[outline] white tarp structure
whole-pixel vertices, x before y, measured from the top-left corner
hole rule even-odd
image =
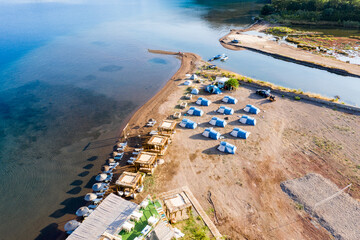
[[[106,197],[103,201],[81,224],[72,234],[68,236],[67,240],[98,240],[104,232],[106,232],[115,235],[121,230],[121,226],[137,207],[137,204],[133,203],[111,193],[110,195]]]

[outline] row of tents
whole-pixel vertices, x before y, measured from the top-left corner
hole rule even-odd
[[[239,128],[234,128],[232,132],[230,134],[235,137],[246,139],[247,139],[250,134],[251,133],[246,131]],[[212,128],[207,128],[203,133],[204,136],[211,138],[216,140],[220,138],[220,133],[219,133]],[[197,123],[191,120],[187,119],[183,119],[180,123],[179,125],[184,128],[194,129],[197,128]],[[214,126],[225,127],[227,123],[226,122],[225,120],[217,118],[218,117],[213,117],[210,121],[209,123]]]
[[[220,106],[217,110],[217,112],[226,115],[233,115],[234,113],[234,109],[226,106]],[[194,107],[190,107],[190,108],[187,112],[187,114],[195,116],[202,116],[204,113],[204,111],[198,108]],[[259,109],[254,106],[250,105],[246,105],[246,106],[243,110],[246,112],[254,114],[258,114],[260,111]],[[203,106],[209,106],[211,103],[212,102],[208,100],[203,98],[199,98],[196,102],[196,104]]]

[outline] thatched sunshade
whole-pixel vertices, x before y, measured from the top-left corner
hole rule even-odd
[[[137,187],[136,186],[137,184],[141,184],[141,181],[142,175],[139,173],[123,172],[116,182],[116,185],[120,187],[133,189]]]
[[[82,206],[84,207],[80,207],[76,212],[76,215],[81,217],[82,216],[83,216],[89,213],[90,211],[90,209],[86,206]]]
[[[147,143],[147,145],[152,146],[164,147],[167,143],[168,141],[168,137],[163,136],[159,135],[155,135],[151,137]]]
[[[84,198],[86,201],[91,201],[96,199],[97,197],[98,196],[94,193],[87,193]]]
[[[104,183],[95,183],[92,187],[93,190],[96,191],[100,191],[104,189],[107,185]]]
[[[114,158],[110,158],[109,157],[108,162],[111,163],[115,162]]]
[[[68,222],[64,225],[64,230],[67,231],[71,231],[75,230],[78,226],[80,226],[81,223],[75,220],[72,220]]]
[[[102,171],[105,172],[106,172],[110,170],[110,166],[106,165],[105,165],[102,167]]]
[[[97,180],[95,181],[103,181],[107,179],[108,175],[104,173],[97,175],[95,179]]]
[[[134,162],[135,165],[141,165],[139,164],[149,165],[154,164],[155,160],[156,162],[157,155],[156,153],[146,152],[141,152],[138,156]]]
[[[176,122],[175,121],[167,120],[163,120],[160,124],[158,129],[159,129],[160,132],[173,132],[176,126]]]

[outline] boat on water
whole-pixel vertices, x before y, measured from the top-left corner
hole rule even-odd
[[[229,58],[226,56],[224,56],[220,58],[220,61],[224,61],[223,62],[227,60]]]
[[[212,58],[211,58],[208,60],[209,62],[220,59],[221,61],[222,58],[226,58],[228,57],[224,54],[221,54],[217,55]]]

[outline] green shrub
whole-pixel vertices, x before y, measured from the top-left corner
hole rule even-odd
[[[294,98],[295,100],[299,100],[302,99],[298,96],[295,96]]]
[[[239,87],[239,83],[237,79],[233,78],[230,78],[229,80],[225,82],[225,86],[230,89],[230,88],[234,88],[235,89]]]

